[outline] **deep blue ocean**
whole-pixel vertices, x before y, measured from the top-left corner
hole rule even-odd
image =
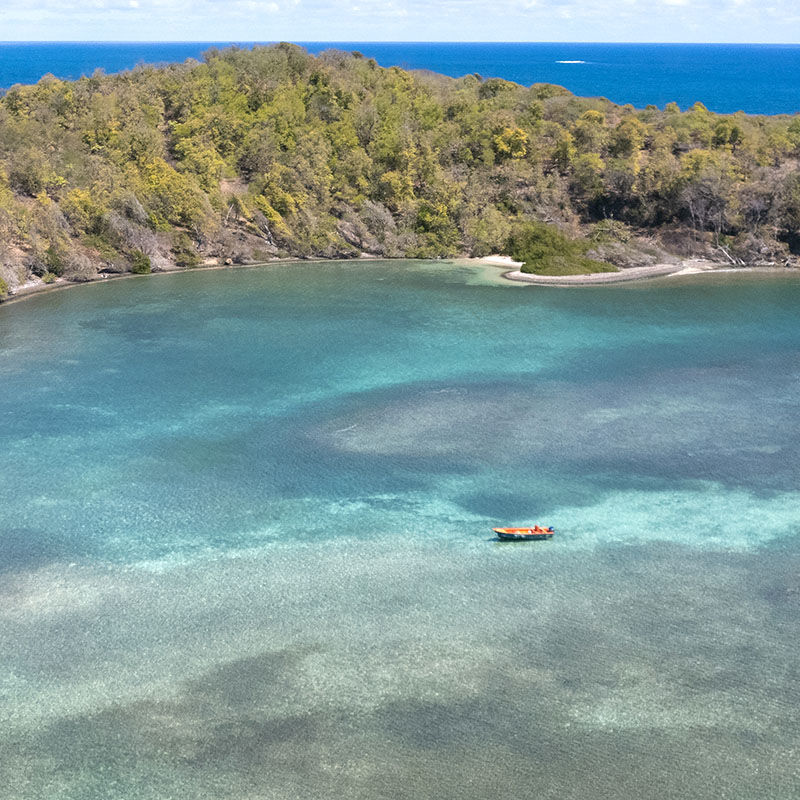
[[[800,111],[800,45],[536,43],[316,43],[301,43],[315,54],[330,47],[359,51],[386,66],[431,70],[456,77],[476,72],[485,77],[500,77],[527,85],[537,82],[561,84],[580,96],[600,96],[639,107],[651,104],[662,106],[674,100],[684,109],[699,101],[719,113],[779,114]],[[100,68],[109,73],[131,68],[141,63],[164,63],[200,57],[206,49],[230,43],[0,43],[0,87],[7,88],[15,83],[32,83],[48,72],[62,78],[76,78]]]

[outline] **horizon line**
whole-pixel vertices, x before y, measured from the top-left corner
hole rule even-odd
[[[770,42],[692,41],[619,41],[609,40],[603,41],[591,40],[544,40],[540,41],[518,40],[393,40],[386,39],[362,40],[333,39],[325,40],[285,39],[263,40],[237,39],[191,39],[183,40],[161,39],[18,39],[0,40],[0,45],[29,44],[228,44],[269,45],[281,43],[306,44],[399,44],[474,45],[504,45],[508,44],[553,45],[674,45],[697,46],[717,45],[726,46],[759,46],[800,47],[798,42]]]

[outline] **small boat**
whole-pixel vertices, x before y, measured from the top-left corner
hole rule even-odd
[[[536,525],[531,527],[493,528],[493,530],[501,540],[536,540],[552,538],[555,531],[553,527],[542,527]]]

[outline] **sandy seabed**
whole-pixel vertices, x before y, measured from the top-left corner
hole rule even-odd
[[[496,291],[465,285],[457,264],[331,264],[115,282],[10,308],[3,315],[0,411],[0,508],[0,799],[5,800],[520,800],[796,800],[800,786],[797,651],[800,636],[798,446],[798,283],[794,280],[681,280],[597,290],[593,304],[578,291]],[[490,528],[502,521],[554,524],[557,538],[541,543],[498,543]],[[42,331],[59,347],[42,347]]]

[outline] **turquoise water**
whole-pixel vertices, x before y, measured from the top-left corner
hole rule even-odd
[[[565,289],[502,285],[491,274],[461,263],[362,262],[290,265],[138,278],[40,295],[0,311],[0,798],[559,798],[795,798],[800,790],[798,703],[800,453],[800,281],[780,275],[672,278],[646,284]],[[492,524],[535,521],[556,526],[557,538],[540,544],[506,545],[491,540]]]

